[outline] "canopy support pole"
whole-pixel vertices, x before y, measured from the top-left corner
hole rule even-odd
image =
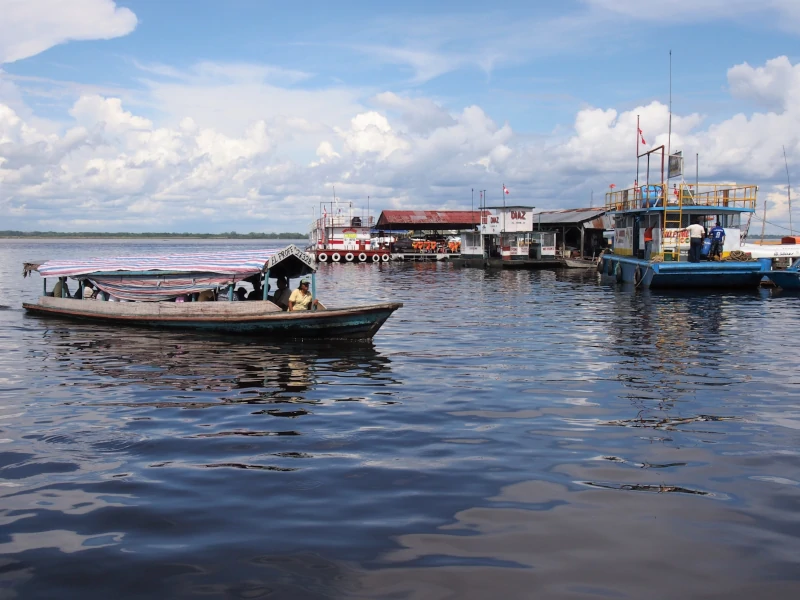
[[[47,291],[47,278],[43,278],[43,295],[45,295],[46,297]]]
[[[263,300],[267,301],[268,297],[268,293],[269,279],[270,270],[269,268],[265,271],[262,283]]]
[[[67,297],[67,282],[66,277],[63,277],[59,278],[62,283],[61,292],[61,296],[62,298]]]
[[[312,304],[312,309],[313,311],[314,307],[316,299],[316,289],[315,274],[316,273],[312,272],[311,277],[311,282]]]
[[[234,293],[234,284],[230,284],[228,287],[228,299],[229,301],[233,301]]]
[[[81,279],[80,282],[81,299],[83,299],[84,291],[85,291],[84,286],[85,279]]]

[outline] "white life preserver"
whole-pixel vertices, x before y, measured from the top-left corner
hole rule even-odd
[[[318,255],[318,260],[321,262],[325,262],[328,260],[328,256],[327,254],[323,252]]]
[[[339,262],[341,258],[340,254],[337,252],[332,254],[331,258],[333,262]]]
[[[372,257],[372,261],[375,263],[380,262],[381,259],[379,254],[373,254]]]
[[[381,256],[381,260],[384,262],[388,262],[390,257],[389,258],[389,254],[384,254]]]
[[[367,259],[367,255],[363,252],[361,252],[358,256],[359,261],[361,262],[365,262]]]
[[[354,258],[354,256],[352,253],[348,252],[345,256],[345,260],[348,262],[352,262]]]

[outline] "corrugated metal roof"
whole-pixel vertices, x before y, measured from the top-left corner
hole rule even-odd
[[[471,227],[480,223],[480,211],[455,211],[451,210],[433,211],[419,211],[387,210],[382,212],[374,228],[406,228],[429,229],[454,229]]]
[[[577,208],[573,209],[567,209],[548,211],[533,214],[534,225],[539,223],[543,224],[576,224],[594,220],[604,216],[607,211],[603,208]]]

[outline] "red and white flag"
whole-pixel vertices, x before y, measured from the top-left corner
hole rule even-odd
[[[638,127],[638,132],[641,142],[642,145],[646,145],[646,142],[643,136],[643,133],[641,129],[639,128]]]
[[[509,191],[503,183],[503,190],[506,195],[508,195],[510,193]]]

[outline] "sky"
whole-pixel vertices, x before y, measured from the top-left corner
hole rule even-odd
[[[800,8],[798,0],[583,0],[496,2],[406,0],[402,3],[243,0],[0,0],[0,230],[171,232],[306,232],[321,203],[334,199],[372,210],[466,209],[477,205],[483,189],[490,205],[502,202],[502,185],[510,190],[507,201],[544,210],[601,205],[609,186],[632,187],[636,175],[637,117],[645,143],[639,152],[664,144],[686,155],[686,179],[693,182],[697,163],[701,182],[733,182],[759,185],[759,219],[766,200],[768,233],[782,234],[789,226],[786,165],[800,187]],[[672,135],[669,139],[671,50]],[[792,224],[800,227],[800,212],[793,211]]]

